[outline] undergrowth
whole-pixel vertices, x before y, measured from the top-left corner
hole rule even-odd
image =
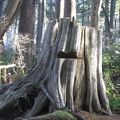
[[[120,44],[118,43],[113,43],[109,46],[108,47],[108,48],[103,49],[103,74],[106,86],[106,91],[109,99],[109,103],[112,110],[117,111],[119,111],[120,113],[120,88],[116,86],[118,86],[119,83],[120,85]]]

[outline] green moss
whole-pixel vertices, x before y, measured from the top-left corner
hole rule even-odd
[[[54,112],[53,113],[40,116],[32,118],[26,119],[22,119],[25,120],[77,120],[77,118],[76,118],[71,114],[63,110],[59,110]]]

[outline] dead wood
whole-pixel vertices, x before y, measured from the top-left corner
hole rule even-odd
[[[101,36],[99,31],[93,28],[87,27],[81,27],[80,25],[72,23],[69,18],[61,18],[58,24],[56,20],[49,23],[47,27],[42,46],[42,51],[40,57],[36,66],[28,73],[26,77],[22,78],[16,82],[0,96],[0,113],[4,111],[9,105],[16,108],[20,113],[13,118],[18,117],[22,115],[27,117],[34,116],[41,113],[46,109],[45,113],[46,112],[51,112],[58,109],[65,108],[72,111],[79,111],[83,109],[90,111],[99,112],[104,109],[110,114],[110,110],[107,98],[105,91],[104,82],[102,78],[101,47],[102,47],[101,40]],[[0,117],[6,117],[2,114],[0,114]],[[26,103],[27,107],[23,107]],[[71,53],[72,50],[72,55]]]

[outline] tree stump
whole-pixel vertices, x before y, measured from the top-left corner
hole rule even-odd
[[[20,113],[13,117],[14,118],[23,115],[26,117],[34,116],[40,113],[46,109],[45,113],[46,112],[51,112],[57,109],[67,109],[72,111],[76,111],[85,110],[92,112],[105,112],[110,115],[111,113],[108,100],[106,94],[105,86],[102,75],[102,36],[100,31],[94,28],[82,26],[73,22],[71,22],[69,18],[61,18],[58,24],[57,20],[50,22],[47,27],[42,47],[42,51],[40,56],[39,61],[35,67],[28,73],[26,77],[20,79],[14,82],[12,86],[0,96],[0,117],[3,118],[5,117],[4,111],[8,109],[15,109]]]

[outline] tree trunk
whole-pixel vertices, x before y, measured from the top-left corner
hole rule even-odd
[[[82,27],[84,24],[84,0],[82,0],[82,5],[83,3],[82,8]]]
[[[100,15],[100,11],[102,2],[102,0],[92,0],[91,13],[91,21],[90,26],[96,28],[98,28],[98,23]]]
[[[49,17],[50,15],[50,20],[52,20],[53,8],[53,2],[54,1],[50,0],[50,12]]]
[[[15,18],[15,17],[19,10],[22,4],[22,0],[11,0],[13,1],[9,0],[7,4],[6,8],[3,13],[3,14],[0,18],[0,56],[3,52],[3,38],[2,38],[4,34],[7,30],[7,29],[13,22]]]
[[[25,63],[26,69],[29,70],[32,64],[34,52],[34,31],[35,15],[35,1],[33,0],[24,0],[22,6],[21,5],[20,17],[19,30],[18,28],[19,35],[17,39],[17,43],[18,43],[20,47],[18,51],[21,51],[23,59],[23,61],[21,62]],[[19,56],[17,59],[16,57],[16,61],[18,61],[18,63],[21,56],[20,57],[19,53],[17,53],[18,55]]]
[[[45,31],[46,17],[46,0],[39,0],[38,9],[38,20],[37,33],[36,47],[36,52],[37,62],[38,60],[38,59],[40,55],[41,44],[43,41],[42,42],[42,37]]]
[[[110,42],[111,37],[112,39],[113,34],[110,30],[110,28],[113,28],[113,22],[115,9],[116,3],[116,1],[113,1],[111,0],[111,4],[110,13],[110,21],[109,18],[109,0],[106,0],[105,3],[105,8],[102,3],[102,8],[104,12],[105,16],[105,46],[109,46],[108,45]]]
[[[112,33],[110,31],[110,26],[109,13],[109,0],[106,0],[105,3],[105,8],[103,4],[102,3],[102,8],[105,15],[105,46],[107,47],[109,44],[110,40],[112,36]]]
[[[119,39],[120,37],[120,4],[119,6]]]
[[[59,23],[55,20],[48,24],[44,38],[43,49],[39,62],[28,74],[25,78],[22,78],[14,83],[11,87],[0,96],[0,117],[3,118],[8,117],[4,114],[5,110],[9,110],[8,114],[13,109],[20,112],[14,118],[23,114],[27,117],[34,116],[42,112],[45,107],[46,112],[51,112],[54,110],[63,108],[64,109],[68,109],[74,111],[79,111],[82,109],[90,111],[111,114],[105,88],[104,82],[102,76],[102,36],[100,31],[94,28],[88,27],[82,27],[78,24],[74,24],[69,18],[60,19]],[[14,113],[9,114],[11,115]]]
[[[76,0],[65,0],[64,3],[65,1],[64,6],[64,17],[70,17],[72,21],[73,17],[76,21]]]
[[[105,12],[104,10],[105,14],[108,14],[106,15],[105,16],[105,27],[106,37],[110,36],[109,35],[110,24],[109,19],[109,0],[106,0],[105,3]]]
[[[3,6],[4,0],[0,0],[0,17],[2,15],[3,11]]]
[[[59,19],[64,17],[64,0],[56,0],[56,7],[55,11],[56,9],[55,14],[55,18],[59,20]]]
[[[110,28],[114,29],[113,28],[113,24],[115,12],[116,2],[116,0],[111,0],[110,15]]]

